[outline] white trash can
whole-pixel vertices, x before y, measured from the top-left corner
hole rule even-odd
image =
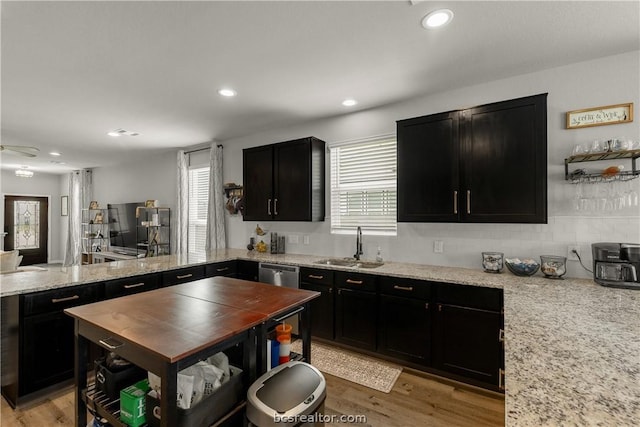
[[[246,412],[250,425],[261,427],[282,426],[317,426],[324,425],[323,416],[326,393],[326,383],[325,379],[318,369],[307,363],[297,361],[293,361],[278,366],[264,374],[251,385],[247,393],[247,408]]]

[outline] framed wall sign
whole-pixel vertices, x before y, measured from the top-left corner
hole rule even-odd
[[[606,125],[624,123],[633,121],[633,103],[621,104],[597,107],[579,110],[570,111],[566,113],[566,129],[574,129],[586,127]]]
[[[68,196],[61,196],[61,216],[68,216]]]

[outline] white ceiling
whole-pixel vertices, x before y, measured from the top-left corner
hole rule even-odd
[[[105,166],[142,156],[150,150],[173,149],[215,140],[222,141],[268,129],[379,106],[426,94],[609,55],[640,49],[640,3],[636,1],[533,1],[440,1],[408,1],[188,2],[1,2],[1,119],[2,145],[33,145],[41,150],[34,160],[2,152],[2,168],[15,168],[26,164],[34,170],[61,173],[77,168]],[[419,24],[425,13],[444,6],[454,10],[454,20],[448,27],[425,31]],[[105,133],[118,128],[139,132],[141,136],[113,138]],[[220,97],[216,91],[225,85],[235,88],[239,96],[229,99]],[[52,165],[50,151],[60,151],[65,165]],[[360,103],[351,109],[341,106],[341,100],[352,96]]]

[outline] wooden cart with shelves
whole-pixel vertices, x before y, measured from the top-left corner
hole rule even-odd
[[[65,310],[75,321],[75,374],[76,402],[75,427],[86,427],[87,406],[116,426],[123,426],[118,417],[119,404],[94,399],[96,394],[92,384],[87,382],[87,349],[89,342],[93,342],[141,367],[161,377],[161,427],[176,426],[177,415],[176,396],[178,371],[214,354],[236,345],[243,346],[243,379],[245,390],[260,375],[266,371],[266,329],[275,319],[301,310],[303,358],[310,363],[310,334],[309,309],[310,301],[320,295],[315,292],[280,287],[224,277],[214,277],[197,281]],[[243,402],[239,402],[231,412],[242,410]],[[127,313],[127,316],[112,316],[116,313]]]

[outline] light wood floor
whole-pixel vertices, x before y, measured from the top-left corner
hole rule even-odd
[[[504,398],[496,393],[487,392],[424,374],[404,369],[390,393],[384,393],[326,374],[327,386],[327,398],[325,404],[325,415],[365,415],[367,419],[365,424],[353,424],[360,426],[388,427],[423,426],[436,427],[443,426],[504,426]],[[72,389],[67,389],[40,403],[13,411],[3,398],[0,407],[1,416],[0,427],[26,426],[33,427],[65,426],[73,427],[74,406],[74,393]],[[348,423],[327,423],[327,426],[344,426]]]

